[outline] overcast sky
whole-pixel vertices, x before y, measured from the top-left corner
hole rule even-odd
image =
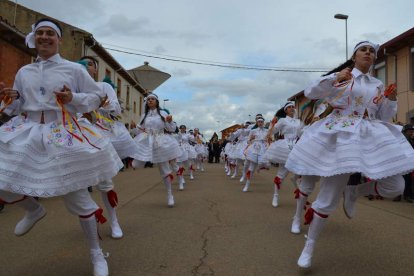
[[[133,0],[112,1],[105,0],[18,0],[19,4],[48,15],[92,33],[97,40],[105,46],[114,45],[127,48],[132,52],[146,53],[216,62],[287,68],[334,68],[345,60],[345,20],[334,19],[334,13],[348,14],[348,52],[352,53],[353,46],[360,40],[369,40],[381,44],[414,27],[413,18],[414,0],[359,0],[336,1],[314,0],[310,1],[274,0],[172,0],[168,1],[156,0],[147,1]],[[285,72],[239,70],[182,63],[108,51],[128,70],[147,62],[154,67],[173,75],[155,91],[163,104],[163,99],[170,99],[164,103],[178,124],[185,124],[190,128],[198,127],[209,138],[214,132],[236,123],[244,122],[258,113],[264,114],[266,120],[270,120],[277,109],[291,96],[304,89],[309,82],[322,73]]]

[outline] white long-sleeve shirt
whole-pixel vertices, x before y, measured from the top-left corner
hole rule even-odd
[[[305,96],[311,99],[326,99],[332,106],[335,110],[328,116],[334,115],[363,117],[366,112],[368,116],[364,119],[379,119],[384,121],[388,121],[397,113],[397,101],[391,101],[384,97],[384,84],[379,80],[354,68],[352,71],[353,79],[344,91],[344,87],[336,87],[336,75],[335,73],[322,78],[311,84],[304,92]]]
[[[175,122],[171,122],[163,121],[157,111],[157,109],[151,109],[153,110],[149,110],[146,118],[143,124],[137,126],[138,131],[137,134],[141,133],[142,132],[146,132],[151,135],[154,134],[162,134],[164,131],[164,129],[170,132],[174,132],[176,129],[176,124]],[[165,111],[161,110],[160,111],[161,116],[165,118],[168,114]],[[141,114],[141,118],[145,118],[145,114]]]
[[[15,100],[5,111],[8,115],[12,114],[16,115],[22,112],[39,111],[61,111],[57,103],[54,91],[60,91],[65,86],[69,88],[72,92],[73,98],[71,102],[65,105],[66,109],[73,114],[90,112],[97,109],[100,104],[100,98],[104,96],[103,92],[95,82],[81,65],[61,58],[58,53],[47,60],[41,60],[39,57],[36,62],[22,67],[17,73],[13,88],[19,92],[20,98]]]
[[[122,110],[117,97],[116,93],[110,84],[109,84],[105,82],[99,82],[97,83],[108,98],[108,104],[100,108],[100,110],[107,112],[109,112],[113,115],[118,116],[116,115],[121,115]]]
[[[273,135],[279,132],[280,132],[280,134],[285,136],[285,138],[289,138],[287,137],[294,138],[300,136],[300,131],[303,127],[301,121],[298,119],[287,116],[285,117],[287,118],[280,118],[273,128],[272,133]]]

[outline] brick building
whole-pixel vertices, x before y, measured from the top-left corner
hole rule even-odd
[[[116,91],[123,110],[122,117],[122,122],[131,124],[139,122],[142,108],[143,99],[147,93],[136,78],[132,77],[125,68],[124,68],[104,49],[100,43],[96,41],[91,33],[56,19],[7,0],[0,0],[1,35],[0,46],[0,78],[8,84],[12,84],[17,70],[24,65],[32,62],[32,57],[36,56],[35,51],[29,49],[25,46],[24,39],[25,35],[31,31],[31,25],[38,20],[42,18],[50,18],[56,21],[61,25],[63,30],[62,37],[64,43],[59,48],[61,56],[68,60],[75,61],[79,60],[82,56],[87,55],[94,56],[99,62],[99,71],[96,80],[101,82],[105,76],[109,76],[116,86]],[[15,31],[12,36],[10,28]]]

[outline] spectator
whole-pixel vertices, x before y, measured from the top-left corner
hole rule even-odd
[[[400,201],[403,197],[406,202],[413,203],[414,196],[412,182],[412,177],[413,172],[410,172],[410,173],[403,175],[405,182],[405,187],[403,195],[400,195],[396,197],[393,201]],[[414,149],[414,126],[410,124],[405,124],[402,130],[402,132],[407,140],[411,145]]]
[[[214,160],[215,163],[220,163],[220,157],[222,146],[220,142],[216,140],[216,141],[213,142],[213,146]]]

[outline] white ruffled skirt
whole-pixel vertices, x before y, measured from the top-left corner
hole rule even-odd
[[[189,160],[194,159],[198,158],[197,157],[197,153],[194,147],[194,146],[191,145],[187,143],[183,143],[182,146],[187,152],[188,158]]]
[[[82,132],[73,124],[72,135],[64,128],[61,122],[57,121],[41,124],[30,120],[18,115],[0,127],[0,189],[11,192],[36,197],[50,197],[62,195],[96,185],[100,182],[114,177],[123,165],[109,139],[102,136],[96,128],[87,121],[79,121]]]
[[[285,164],[291,151],[287,140],[285,139],[280,139],[276,141],[275,141],[269,146],[264,155],[264,159],[265,159],[270,162],[276,164]],[[291,147],[294,145],[290,145]]]
[[[139,151],[138,147],[136,143],[123,123],[118,121],[113,124],[112,128],[115,135],[110,139],[114,147],[118,154],[121,159],[128,157],[134,158],[134,156],[137,156]]]
[[[238,142],[235,146],[234,153],[233,155],[235,159],[238,159],[245,160],[245,151],[247,147],[247,140],[243,140],[245,141]]]
[[[247,160],[261,165],[264,164],[268,164],[267,160],[264,159],[264,154],[267,148],[266,144],[263,142],[255,142],[253,143],[247,147],[246,154],[246,158]]]
[[[188,160],[189,159],[188,157],[188,153],[186,149],[185,149],[183,145],[180,145],[181,155],[175,160],[178,162],[184,162]]]
[[[287,169],[299,175],[313,175],[326,177],[341,174],[359,172],[372,179],[379,179],[391,176],[404,174],[414,170],[414,150],[400,131],[395,125],[385,122],[377,120],[369,120],[363,119],[355,128],[353,132],[343,131],[336,129],[329,130],[329,122],[325,119],[315,123],[306,130],[289,155],[286,165]]]
[[[162,133],[160,134],[149,134],[145,132],[142,132],[136,136],[134,140],[138,147],[138,154],[134,155],[134,159],[140,161],[156,163],[166,162],[180,157],[182,153],[180,149],[177,141],[171,135]]]

